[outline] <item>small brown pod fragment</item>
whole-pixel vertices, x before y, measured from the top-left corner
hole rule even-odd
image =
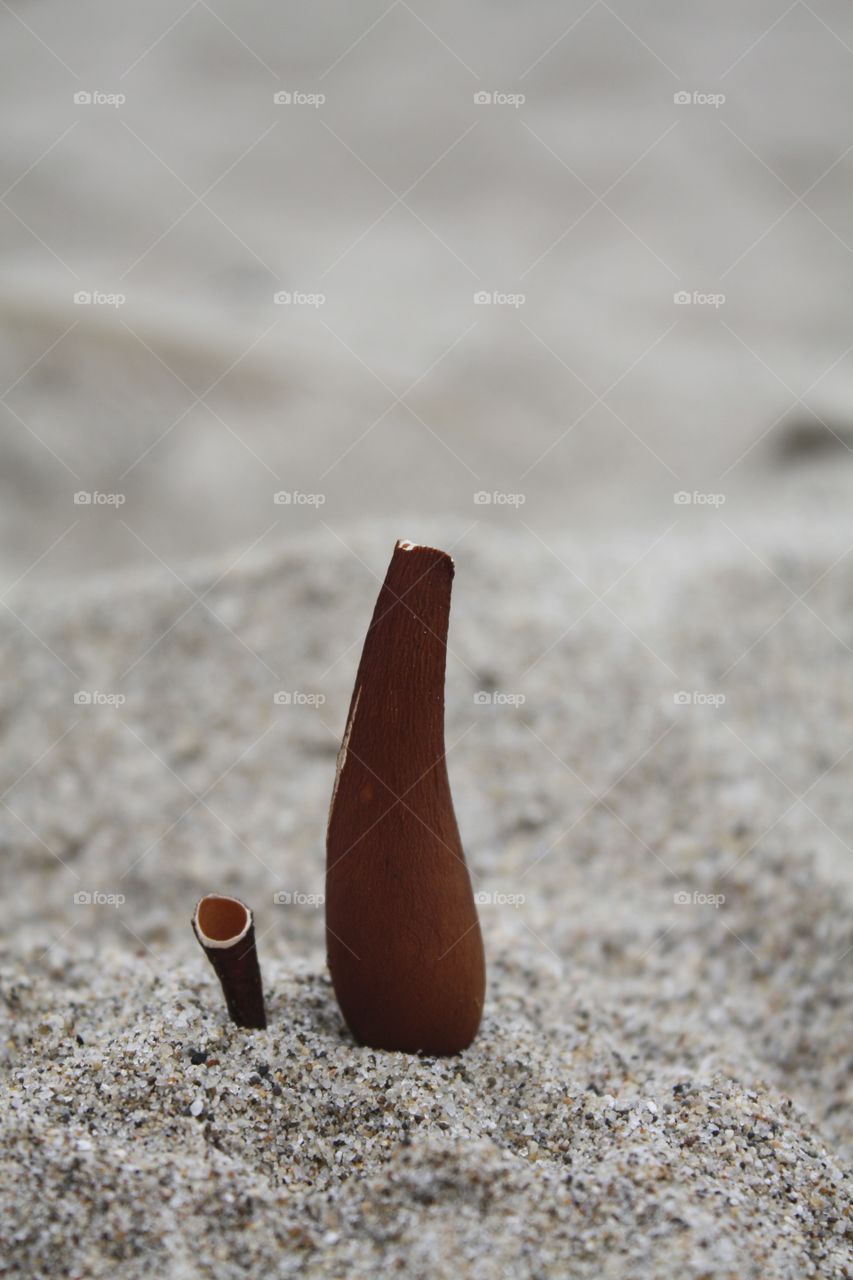
[[[338,763],[327,834],[326,915],[328,961],[336,995],[347,1025],[359,1041],[375,1048],[446,1055],[466,1049],[478,1031],[485,993],[485,961],[476,907],[453,808],[445,760],[444,731],[444,685],[453,560],[440,550],[398,541],[365,640]]]
[[[255,943],[253,915],[249,907],[238,899],[211,893],[201,899],[191,921],[195,934],[219,978],[231,1019],[238,1025],[249,1028],[266,1029],[266,1019],[262,983]]]

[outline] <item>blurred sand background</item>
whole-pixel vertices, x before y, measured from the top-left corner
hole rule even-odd
[[[847,506],[853,377],[850,220],[853,15],[843,2],[686,5],[535,4],[521,16],[509,5],[300,5],[152,3],[129,13],[103,2],[74,9],[37,0],[3,9],[2,274],[0,278],[3,565],[8,586],[40,556],[34,580],[246,548],[263,534],[274,547],[307,528],[320,552],[335,543],[311,506],[273,507],[277,490],[323,495],[322,522],[339,532],[376,515],[395,517],[402,532],[438,515],[452,540],[476,518],[519,529],[516,507],[474,506],[475,491],[523,494],[525,524],[595,540],[622,528],[693,534],[697,512],[673,510],[673,492],[724,493],[729,525],[792,503]],[[822,469],[777,453],[789,424],[806,424],[806,448],[827,446]],[[122,493],[124,528],[111,508],[74,508],[75,491]],[[122,306],[73,304],[78,291],[125,295]],[[323,305],[274,305],[276,291],[325,296]],[[523,304],[474,305],[476,291],[525,296]],[[674,304],[680,290],[725,296],[724,304]],[[322,104],[275,105],[276,92],[326,97]],[[74,104],[78,94],[125,95],[123,104]],[[524,103],[475,104],[474,94],[524,95]]]

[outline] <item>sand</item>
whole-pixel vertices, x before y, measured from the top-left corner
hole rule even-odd
[[[475,491],[524,493],[529,523],[598,536],[625,522],[664,519],[674,490],[724,491],[730,513],[751,504],[765,458],[789,422],[806,421],[826,443],[851,429],[850,119],[853,114],[853,15],[847,0],[686,3],[537,3],[519,13],[490,3],[330,3],[296,13],[230,0],[150,0],[142,11],[120,12],[112,0],[88,0],[84,22],[60,0],[41,0],[19,19],[0,5],[0,32],[8,55],[0,89],[3,117],[0,308],[0,416],[0,576],[9,582],[43,556],[27,581],[155,563],[152,551],[178,569],[187,556],[240,553],[279,516],[281,532],[318,530],[312,507],[272,508],[277,489],[324,495],[323,520],[341,533],[375,511],[400,522],[437,512],[455,537],[476,517],[501,525],[501,512],[472,506]],[[74,490],[122,493],[127,530],[71,503]],[[275,106],[275,91],[323,92],[323,106]],[[122,106],[73,104],[78,90],[125,94]],[[78,290],[122,294],[122,306],[74,304]],[[473,102],[478,91],[525,94],[520,107]],[[274,304],[280,290],[325,296],[322,306]],[[677,92],[725,95],[722,105],[675,103]],[[525,301],[476,305],[479,291]],[[680,291],[726,302],[674,303]]]
[[[337,748],[363,632],[396,534],[438,542],[441,528],[362,530],[331,554],[312,539],[250,558],[219,581],[229,561],[188,564],[183,587],[164,571],[102,580],[64,592],[22,589],[2,637],[3,691],[4,1094],[0,1138],[4,1266],[11,1275],[290,1275],[539,1276],[844,1277],[853,1270],[849,1159],[851,950],[848,782],[853,696],[847,674],[853,625],[840,540],[813,520],[807,553],[793,527],[755,530],[755,553],[664,540],[627,574],[638,552],[614,545],[590,556],[565,539],[475,530],[459,545],[448,671],[448,764],[490,959],[483,1029],[469,1052],[447,1061],[373,1052],[352,1044],[335,1005],[323,958],[323,835]],[[271,1024],[265,1034],[229,1026],[215,977],[193,939],[188,918],[203,891],[235,892],[253,906]],[[127,700],[74,704],[80,689]]]

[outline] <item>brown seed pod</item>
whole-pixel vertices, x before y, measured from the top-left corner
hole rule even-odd
[[[444,731],[444,681],[453,560],[440,550],[398,541],[366,637],[339,757],[327,833],[326,920],[328,961],[336,995],[347,1024],[360,1042],[376,1048],[451,1055],[468,1047],[479,1027],[485,992],[485,959],[475,902],[454,813],[445,760]]]
[[[253,915],[250,909],[238,899],[210,893],[199,901],[191,922],[196,936],[219,978],[230,1016],[236,1024],[248,1028],[263,1029],[267,1026],[261,977],[255,942]]]

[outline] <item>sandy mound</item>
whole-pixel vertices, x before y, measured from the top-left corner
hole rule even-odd
[[[842,1276],[850,1274],[849,1043],[851,981],[849,757],[853,695],[848,677],[853,618],[840,545],[806,554],[768,543],[761,558],[703,556],[664,542],[627,574],[643,548],[584,558],[567,542],[471,534],[459,548],[448,674],[448,761],[491,963],[483,1032],[461,1059],[435,1062],[357,1049],[344,1033],[322,961],[323,834],[336,752],[364,628],[396,533],[433,537],[434,530],[369,532],[319,560],[308,542],[269,559],[191,567],[184,576],[107,581],[57,600],[35,592],[20,597],[2,638],[3,807],[0,813],[7,929],[2,978],[9,1099],[2,1112],[3,1218],[13,1243],[6,1263],[26,1275],[365,1274],[406,1267],[411,1275],[539,1275]],[[188,927],[194,899],[209,888],[236,892],[254,907],[272,1029],[248,1034],[226,1024],[221,996]]]

